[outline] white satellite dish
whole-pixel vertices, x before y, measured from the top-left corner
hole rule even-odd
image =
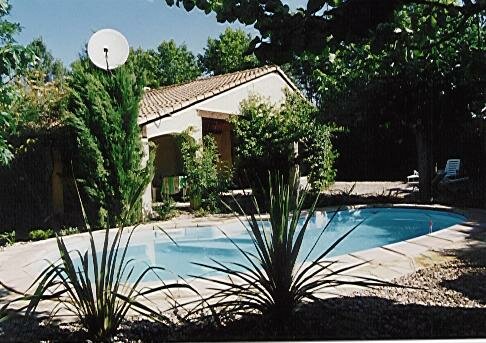
[[[129,52],[129,47],[127,39],[118,31],[111,29],[103,29],[94,33],[89,39],[87,49],[88,55],[93,64],[102,69],[107,70],[112,70],[124,64],[128,58]]]

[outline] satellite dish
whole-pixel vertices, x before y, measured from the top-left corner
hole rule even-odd
[[[103,29],[94,33],[89,39],[87,49],[88,55],[91,61],[95,66],[108,71],[117,68],[125,63],[129,54],[129,47],[127,39],[119,32],[113,29]]]

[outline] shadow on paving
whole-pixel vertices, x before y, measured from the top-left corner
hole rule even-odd
[[[36,342],[47,341],[70,342],[76,342],[86,341],[86,335],[85,331],[78,329],[74,330],[70,327],[62,326],[59,321],[42,322],[33,317],[14,317],[5,322],[0,323],[0,342]]]
[[[392,301],[372,296],[374,297],[350,297],[325,300],[318,304],[309,305],[293,320],[286,325],[279,328],[263,318],[259,318],[236,321],[225,327],[218,330],[202,326],[196,330],[188,329],[182,340],[207,341],[250,340],[298,340],[351,339],[408,339],[431,338],[461,338],[486,337],[486,327],[483,322],[486,310],[481,308],[463,308],[417,305],[418,304],[400,305]]]
[[[386,204],[405,203],[409,203],[413,197],[412,195],[408,195],[403,197],[398,196],[389,194],[373,195],[364,195],[348,194],[342,193],[340,194],[321,194],[317,207],[348,205],[373,204]]]
[[[477,223],[466,223],[462,225],[468,226],[474,229],[468,233],[468,237],[472,242],[468,246],[459,250],[454,250],[453,253],[464,265],[463,272],[456,280],[442,280],[441,286],[459,292],[468,298],[476,301],[482,304],[486,304],[486,229]]]
[[[317,204],[317,208],[332,206],[360,205],[369,204],[394,204],[415,202],[415,194],[408,194],[404,196],[399,196],[390,193],[388,194],[369,195],[363,194],[347,194],[343,192],[341,193],[327,194],[321,193]],[[229,206],[233,210],[241,214],[240,207],[246,214],[255,213],[255,206],[251,195],[243,195],[239,194],[234,197],[222,197],[222,201]],[[311,193],[306,200],[306,204],[304,208],[311,206],[315,198]],[[264,207],[261,203],[260,204],[262,212]]]
[[[224,327],[217,328],[207,323],[187,324],[183,327],[167,332],[166,327],[147,321],[137,321],[124,326],[117,338],[129,341],[202,341],[281,340],[370,339],[465,338],[486,337],[486,327],[484,323],[486,308],[463,308],[419,305],[400,305],[380,297],[347,297],[345,298],[324,300],[320,303],[306,306],[300,314],[283,326],[278,326],[261,317],[235,321]],[[86,339],[85,332],[76,327],[74,329],[54,323],[40,325],[36,320],[13,321],[0,325],[0,340],[15,342],[39,341],[46,340],[63,342],[82,341]]]

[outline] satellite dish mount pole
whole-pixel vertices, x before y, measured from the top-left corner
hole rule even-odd
[[[108,59],[108,48],[106,47],[104,47],[103,50],[105,54],[106,68],[107,72],[110,73],[110,71]]]

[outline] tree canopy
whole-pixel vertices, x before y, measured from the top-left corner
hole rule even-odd
[[[33,55],[31,51],[23,46],[16,43],[14,37],[20,30],[20,25],[9,21],[5,18],[9,13],[11,6],[7,1],[1,0],[0,3],[0,96],[0,165],[7,165],[13,157],[12,147],[6,138],[16,131],[15,122],[12,114],[11,107],[12,103],[16,100],[19,95],[16,88],[12,84],[13,79],[18,75],[22,73],[33,60]]]
[[[138,68],[140,72],[145,74],[146,82],[147,86],[156,88],[157,87],[175,84],[193,80],[201,75],[201,70],[193,53],[189,50],[185,44],[177,45],[174,40],[161,42],[156,50],[145,50],[140,49],[133,51],[133,55],[130,58]]]
[[[198,56],[199,62],[205,72],[214,75],[223,74],[256,67],[260,64],[256,57],[253,53],[248,52],[252,38],[251,36],[240,29],[235,30],[228,28],[216,39],[208,38],[206,47],[204,49],[204,53]]]
[[[37,71],[39,71],[45,75],[46,81],[63,78],[67,73],[67,71],[63,64],[61,60],[54,58],[52,54],[48,49],[43,39],[39,37],[35,39],[27,45],[27,48],[35,54],[35,60],[33,64],[33,68]]]
[[[390,21],[396,10],[407,4],[420,4],[430,8],[440,8],[446,10],[448,16],[454,16],[466,20],[471,16],[486,9],[486,0],[469,0],[458,3],[452,1],[432,0],[309,0],[306,7],[291,11],[289,5],[281,0],[165,0],[168,5],[181,5],[189,12],[195,7],[207,13],[215,12],[218,22],[233,22],[237,20],[245,25],[253,25],[261,34],[252,41],[251,47],[255,49],[256,56],[263,62],[272,61],[278,64],[291,61],[294,55],[306,52],[318,53],[329,44],[329,37],[336,41],[343,41],[352,42],[368,36],[371,29],[375,29],[379,24]]]
[[[484,116],[486,59],[483,43],[485,28],[480,18],[470,17],[463,23],[461,19],[447,15],[447,9],[416,5],[409,5],[397,10],[389,23],[380,24],[369,38],[359,42],[329,46],[317,55],[306,53],[295,59],[293,72],[306,91],[319,105],[327,120],[334,120],[351,127],[364,121],[368,122],[377,129],[381,126],[398,129],[401,125],[412,132],[416,139],[418,163],[422,193],[425,200],[430,198],[430,183],[433,170],[433,159],[434,142],[439,142],[443,130],[457,129],[473,117]]]

